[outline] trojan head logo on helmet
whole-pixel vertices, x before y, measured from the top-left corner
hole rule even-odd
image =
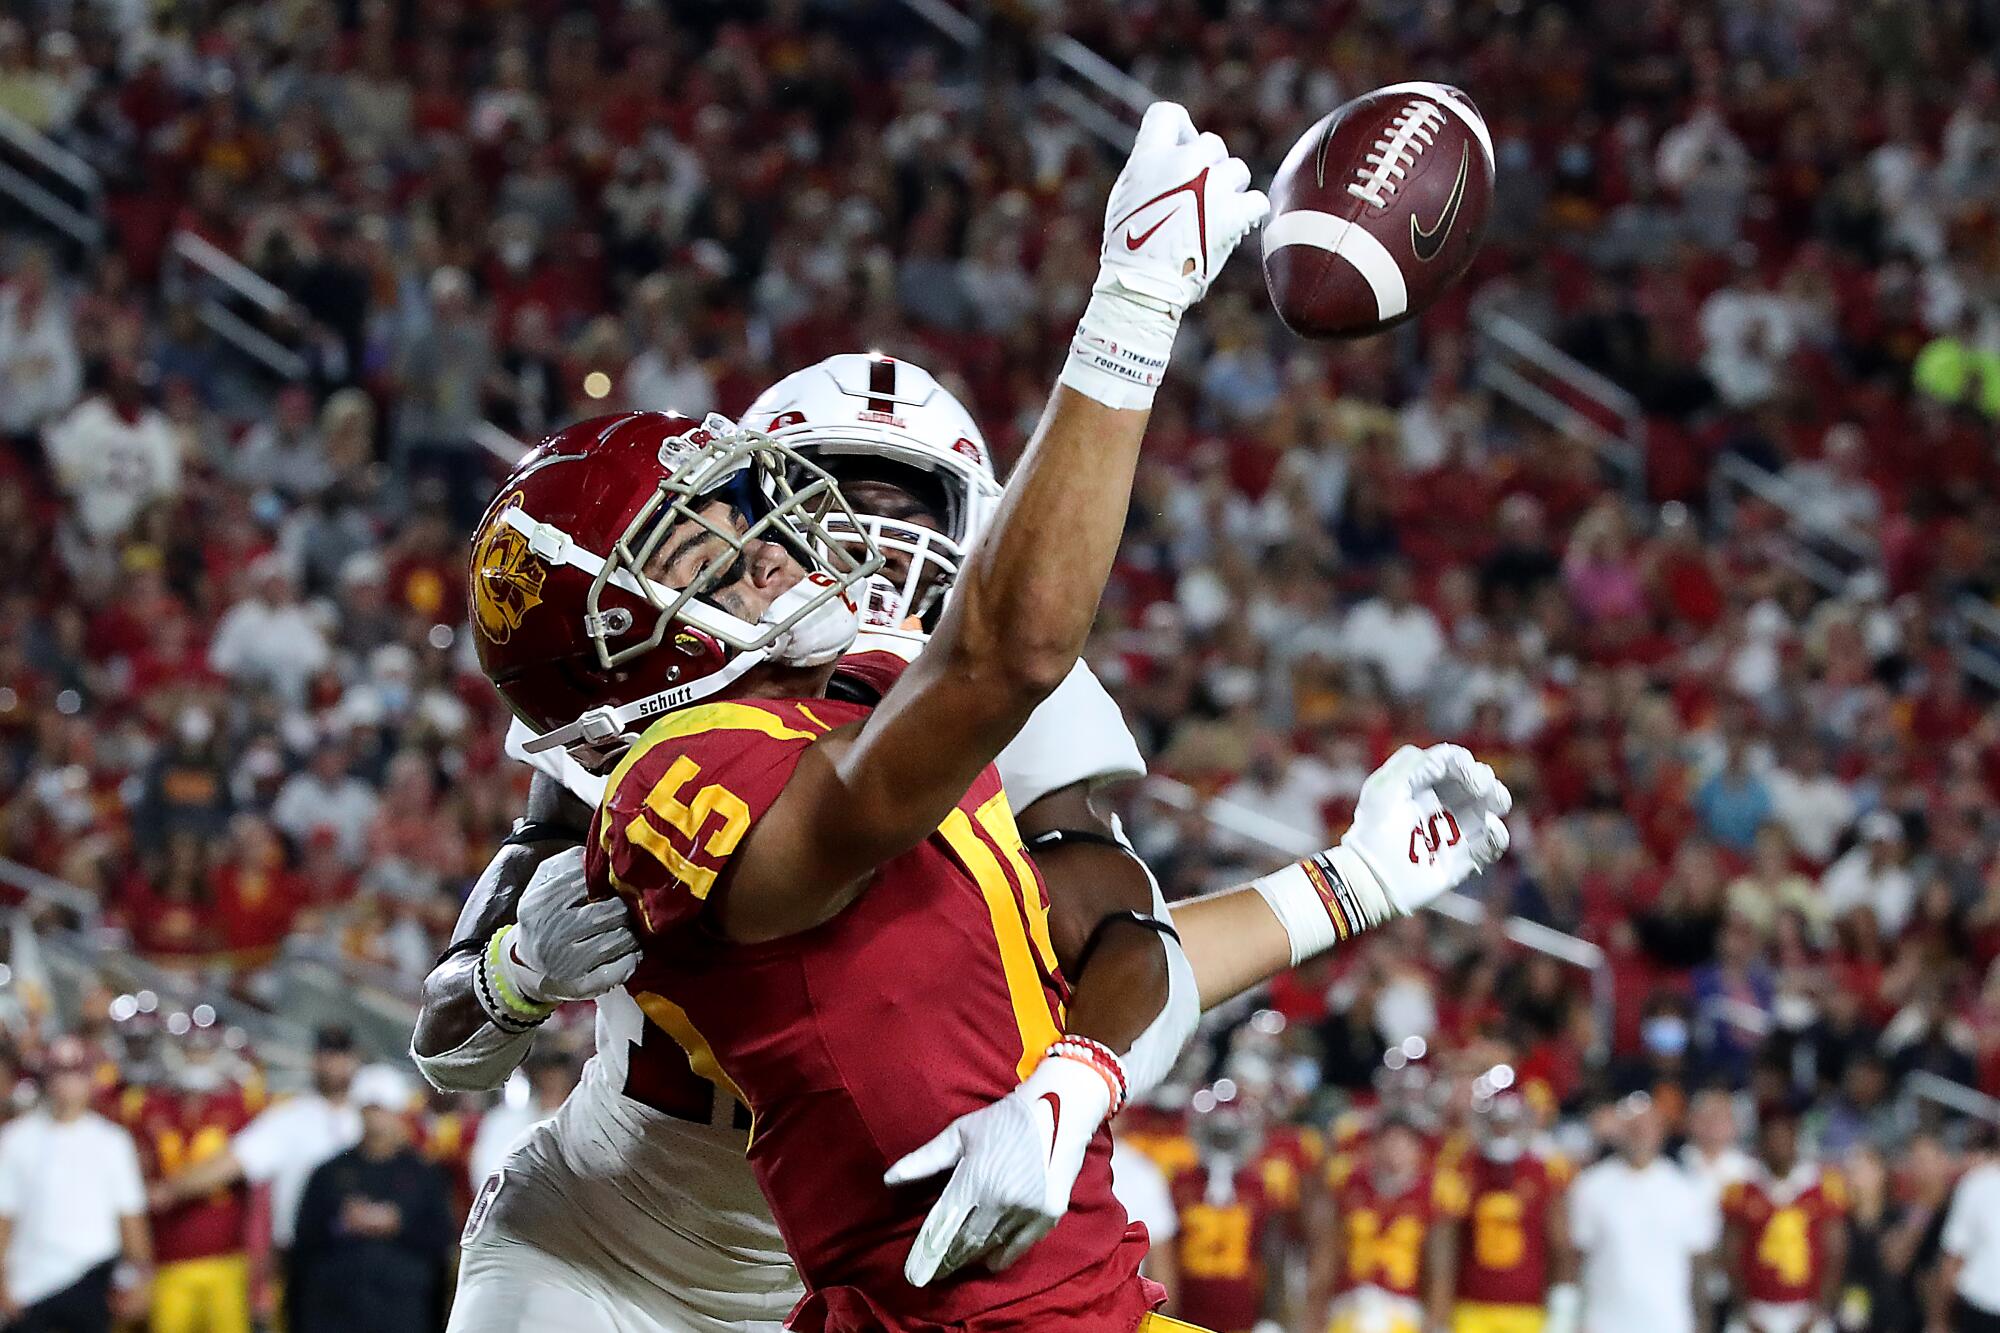
[[[583,421],[545,439],[520,462],[478,524],[471,557],[470,614],[480,664],[512,711],[541,735],[529,750],[567,746],[599,759],[623,748],[636,723],[720,692],[762,662],[807,668],[831,663],[851,644],[859,622],[850,593],[882,563],[830,474],[789,447],[712,414],[702,423],[668,413],[632,413]]]
[[[761,394],[745,415],[745,422],[826,469],[840,481],[860,516],[850,539],[865,537],[885,555],[885,568],[862,589],[862,621],[873,629],[930,630],[964,558],[996,510],[1001,493],[984,440],[968,411],[932,375],[912,363],[873,352],[836,355],[784,378]]]

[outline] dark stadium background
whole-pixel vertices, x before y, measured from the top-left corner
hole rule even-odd
[[[1403,923],[1272,988],[1301,1117],[1322,1128],[1370,1096],[1385,1053],[1418,1035],[1440,1089],[1506,1064],[1563,1147],[1588,1161],[1608,1101],[1644,1089],[1674,1116],[1701,1088],[1726,1088],[1744,1126],[1757,1099],[1800,1099],[1824,1159],[1887,1168],[1860,1233],[1939,1207],[1941,1182],[1909,1161],[1941,1140],[1956,1167],[2000,1111],[2000,486],[2000,7],[1982,0],[1008,3],[936,0],[276,2],[12,0],[0,21],[0,860],[12,917],[0,1090],[23,1108],[47,1044],[75,1031],[101,1058],[105,1104],[158,1071],[151,1048],[213,1027],[250,1076],[296,1087],[316,1024],[347,1023],[377,1057],[399,1059],[417,984],[526,789],[463,631],[464,532],[521,442],[574,417],[626,405],[735,412],[783,371],[864,346],[919,360],[957,388],[1010,459],[1036,414],[1091,278],[1103,196],[1144,101],[1172,96],[1265,174],[1303,126],[1350,94],[1409,77],[1449,79],[1478,100],[1496,136],[1499,192],[1484,252],[1464,285],[1416,324],[1362,345],[1308,346],[1278,327],[1246,255],[1184,331],[1091,659],[1126,708],[1157,773],[1129,812],[1139,845],[1175,897],[1230,882],[1337,837],[1361,777],[1401,740],[1456,739],[1494,762],[1516,795],[1515,850],[1455,911]],[[421,1138],[459,1190],[478,1105],[440,1096],[419,1114]]]

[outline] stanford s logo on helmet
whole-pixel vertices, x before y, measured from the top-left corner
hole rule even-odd
[[[547,438],[521,461],[481,520],[473,544],[469,608],[482,667],[512,711],[541,735],[530,750],[569,746],[600,756],[624,747],[637,723],[720,692],[761,662],[813,667],[835,660],[851,641],[858,621],[850,592],[881,567],[880,551],[852,539],[858,523],[831,475],[784,444],[711,414],[703,423],[666,413],[632,413],[583,421]],[[735,613],[749,579],[765,594],[795,565],[792,580],[751,619]]]

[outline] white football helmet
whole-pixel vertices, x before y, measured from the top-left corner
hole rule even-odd
[[[864,492],[853,499],[858,521],[890,563],[855,592],[861,598],[863,624],[873,629],[929,631],[965,556],[993,516],[1002,492],[981,432],[966,408],[927,371],[909,362],[872,352],[835,355],[786,377],[757,397],[743,421],[824,468],[845,486],[872,481],[889,483],[911,494],[938,517],[942,530],[869,511]]]

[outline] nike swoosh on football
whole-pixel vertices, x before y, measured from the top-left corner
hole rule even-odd
[[[1419,262],[1428,262],[1434,259],[1444,246],[1463,203],[1469,168],[1469,142],[1462,143],[1461,160],[1451,193],[1437,222],[1428,229],[1421,227],[1413,214],[1410,219],[1411,247]]]

